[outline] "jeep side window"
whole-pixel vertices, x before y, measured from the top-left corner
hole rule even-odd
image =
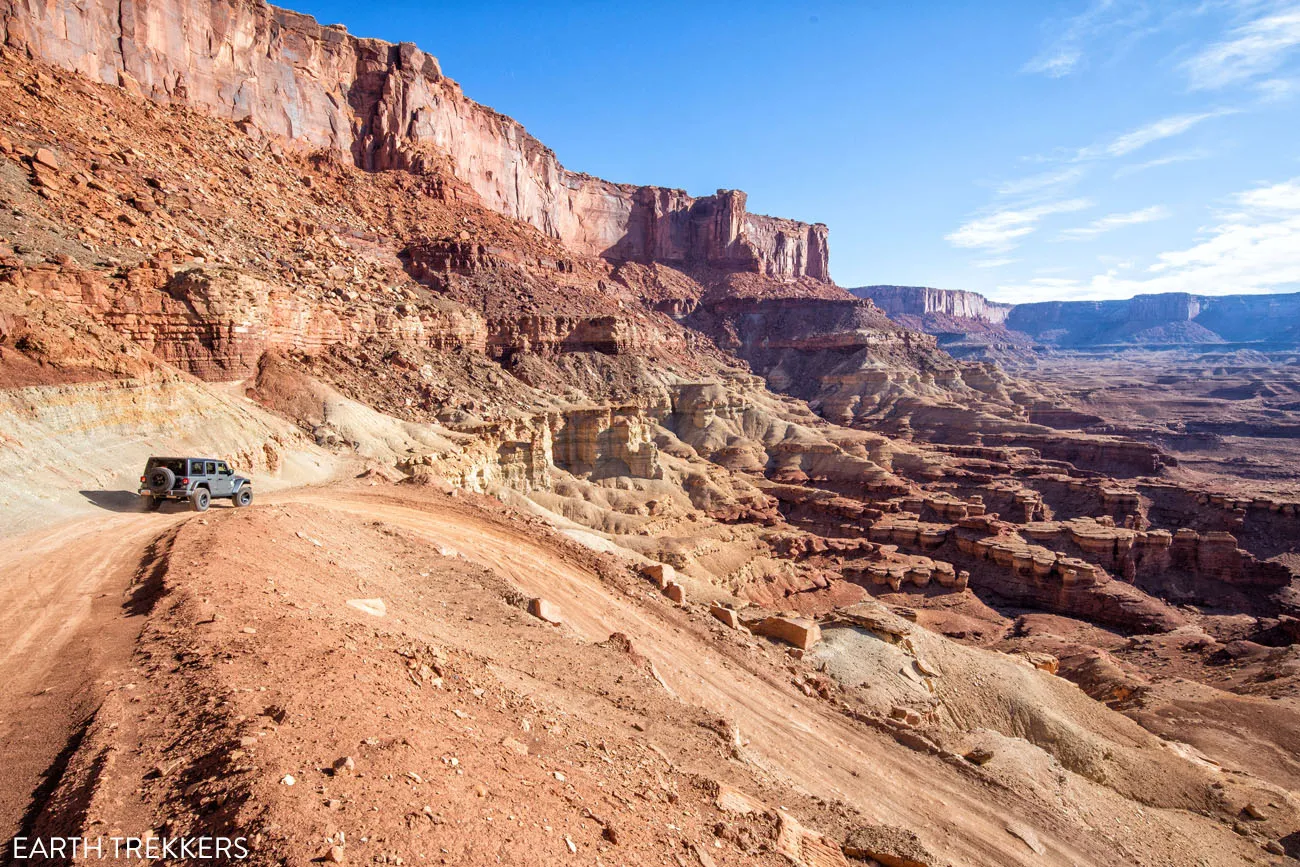
[[[220,474],[227,475],[232,472],[228,466],[225,462],[219,462],[217,466],[218,466],[218,471]]]
[[[190,466],[189,475],[203,475],[203,461],[191,461]]]
[[[216,475],[216,466],[215,462],[206,462],[206,475]]]

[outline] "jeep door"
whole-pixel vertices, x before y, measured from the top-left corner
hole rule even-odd
[[[225,461],[216,463],[216,472],[212,482],[212,490],[213,496],[228,497],[234,493],[234,472]]]
[[[217,462],[213,461],[205,461],[202,465],[204,481],[209,490],[211,497],[216,498],[223,496],[221,489],[221,484],[222,480],[217,471]]]

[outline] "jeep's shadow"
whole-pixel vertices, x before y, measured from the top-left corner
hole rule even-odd
[[[80,494],[93,504],[105,510],[122,513],[144,512],[144,505],[140,496],[129,491],[121,490],[81,490]]]

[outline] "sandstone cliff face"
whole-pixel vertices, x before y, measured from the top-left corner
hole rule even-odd
[[[826,227],[747,213],[745,195],[732,190],[696,199],[679,190],[616,184],[566,170],[549,150],[518,123],[465,97],[456,83],[444,77],[436,59],[407,42],[399,45],[351,36],[339,25],[321,26],[310,17],[249,0],[87,0],[0,0],[0,43],[166,103],[190,104],[235,121],[244,121],[308,147],[344,152],[365,170],[417,169],[445,159],[488,207],[560,239],[577,252],[622,261],[659,261],[755,271],[779,279],[807,277],[828,282]]]
[[[905,316],[923,317],[936,314],[984,321],[997,324],[1005,322],[1014,305],[995,303],[977,293],[960,290],[949,290],[920,287],[878,285],[861,287],[849,290],[855,296],[872,301],[890,317]]]

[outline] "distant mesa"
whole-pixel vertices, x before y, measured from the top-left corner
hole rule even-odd
[[[1300,293],[1209,296],[1175,293],[1136,296],[1125,300],[1040,302],[1012,305],[994,302],[975,292],[904,286],[866,286],[848,290],[855,296],[873,301],[887,315],[904,326],[937,335],[943,347],[960,356],[980,355],[992,348],[1090,349],[1212,345],[1230,349],[1235,344],[1262,349],[1283,349],[1300,346]]]

